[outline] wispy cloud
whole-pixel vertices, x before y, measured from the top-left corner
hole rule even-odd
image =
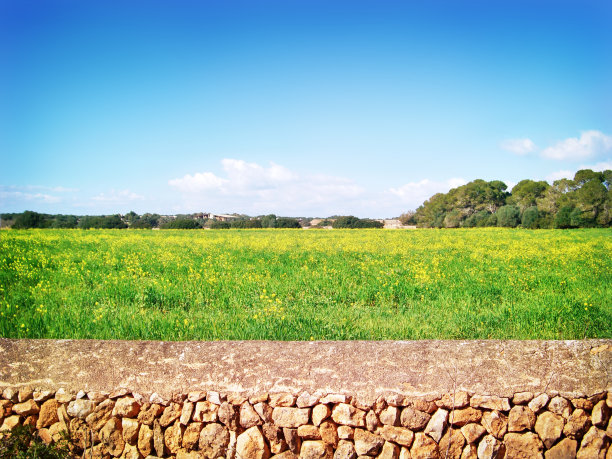
[[[605,161],[592,164],[583,164],[576,168],[572,170],[562,170],[553,172],[544,178],[550,183],[563,178],[572,179],[578,170],[589,169],[599,172],[606,170],[612,170],[612,161]]]
[[[541,153],[543,157],[558,160],[570,160],[575,161],[588,159],[598,157],[607,153],[612,152],[612,137],[595,130],[591,130],[582,132],[579,138],[573,137],[557,142],[556,144],[544,149]]]
[[[529,138],[523,138],[519,139],[506,139],[500,143],[500,147],[504,150],[508,151],[517,155],[523,156],[533,152],[537,150],[535,143]]]
[[[31,193],[19,191],[12,191],[0,190],[0,200],[5,201],[24,201],[28,202],[51,203],[57,203],[61,201],[61,198],[53,195],[42,193]]]
[[[139,195],[126,189],[119,191],[113,190],[109,193],[101,193],[98,195],[91,198],[94,201],[104,203],[116,203],[118,204],[131,202],[133,201],[144,200],[144,196]]]

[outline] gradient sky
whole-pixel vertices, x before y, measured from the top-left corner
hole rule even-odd
[[[52,213],[95,214],[138,212],[178,213],[199,211],[300,216],[353,215],[390,218],[421,204],[430,195],[477,178],[503,180],[510,186],[524,178],[552,180],[573,174],[578,168],[612,168],[612,7],[611,1],[369,1],[353,0],[163,1],[1,0],[0,11],[0,212],[18,212],[26,209]]]

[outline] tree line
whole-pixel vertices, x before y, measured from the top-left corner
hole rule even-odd
[[[404,224],[415,224],[419,227],[450,228],[498,226],[502,227],[551,228],[608,227],[612,224],[612,171],[595,172],[589,169],[577,171],[573,179],[562,179],[554,181],[552,185],[544,181],[523,180],[518,183],[508,193],[506,184],[499,180],[487,181],[479,179],[451,190],[447,193],[437,193],[423,203],[416,211],[403,214],[400,218]]]

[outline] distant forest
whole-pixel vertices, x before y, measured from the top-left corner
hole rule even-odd
[[[416,211],[403,214],[399,219],[405,224],[415,224],[419,227],[446,228],[500,226],[498,227],[552,228],[609,227],[612,222],[612,171],[597,172],[587,169],[576,172],[573,180],[567,179],[557,180],[551,185],[544,181],[522,180],[514,186],[511,193],[506,191],[508,186],[501,181],[493,181],[475,180],[465,185],[452,189],[447,193],[437,193],[422,204]]]
[[[487,181],[478,179],[444,193],[435,194],[421,205],[417,210],[404,213],[398,218],[402,224],[426,228],[496,227],[551,228],[611,227],[612,222],[612,171],[595,172],[589,169],[577,171],[574,178],[557,180],[551,185],[545,181],[521,180],[508,193],[506,184],[501,181]],[[338,228],[383,228],[381,220],[363,219],[352,216],[334,216],[323,219],[301,218],[278,217],[272,214],[255,217],[235,213],[224,221],[213,218],[207,218],[201,213],[172,216],[146,213],[142,215],[134,213],[94,216],[55,215],[27,211],[20,213],[1,213],[2,226],[18,229],[33,228],[72,228],[193,229],[209,228],[218,229],[329,227]]]

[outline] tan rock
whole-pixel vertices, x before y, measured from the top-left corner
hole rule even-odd
[[[137,417],[140,411],[140,404],[132,397],[123,397],[116,400],[112,415],[115,416],[131,418]]]
[[[520,458],[524,459],[539,458],[543,457],[542,452],[544,447],[542,442],[538,436],[531,432],[521,434],[517,433],[509,433],[504,438],[504,442],[506,449],[506,455],[510,458]]]
[[[514,405],[523,405],[528,403],[533,399],[534,395],[532,392],[520,392],[515,394],[514,395],[512,401],[513,406]]]
[[[41,390],[39,391],[37,390],[33,392],[33,398],[35,402],[41,403],[46,401],[54,397],[54,392],[49,390]]]
[[[351,399],[349,396],[342,394],[327,394],[327,395],[321,398],[319,402],[321,404],[331,404],[346,403],[350,403]]]
[[[326,405],[320,404],[316,404],[312,410],[312,421],[315,426],[318,426],[326,419],[332,414],[330,408]]]
[[[593,403],[587,399],[583,398],[574,398],[576,399],[571,399],[572,404],[576,410],[577,409],[579,408],[586,411],[590,411],[594,408],[594,403]]]
[[[399,459],[411,459],[411,457],[409,449],[405,447],[401,447],[399,457]]]
[[[56,399],[51,399],[43,403],[41,407],[39,412],[39,416],[36,427],[37,429],[46,428],[59,421],[57,413],[59,407],[59,403]]]
[[[301,444],[301,440],[297,433],[297,429],[289,428],[283,428],[283,433],[286,443],[288,447],[293,453],[298,454],[300,450]]]
[[[320,396],[311,394],[305,391],[300,394],[296,400],[296,404],[298,408],[306,408],[315,406],[319,402]]]
[[[273,421],[277,426],[285,428],[295,428],[308,423],[310,414],[310,408],[275,407],[272,414]]]
[[[469,423],[479,423],[482,417],[482,413],[480,410],[470,407],[463,409],[456,409],[452,414],[451,425],[456,427],[460,427],[465,425]]]
[[[174,423],[165,430],[164,435],[164,442],[168,451],[172,454],[176,454],[179,450],[181,446],[183,432],[185,428],[177,418]]]
[[[349,441],[345,440],[340,440],[337,448],[334,455],[334,459],[356,459],[357,455],[353,443]]]
[[[40,428],[42,429],[36,429],[38,430],[38,434],[40,438],[44,443],[48,445],[52,443],[53,439],[49,432],[49,430],[45,428]]]
[[[206,396],[206,400],[217,405],[220,405],[225,401],[225,397],[220,394],[219,392],[213,391],[207,391]]]
[[[165,408],[159,421],[162,427],[167,427],[176,420],[180,418],[182,410],[180,405],[177,403],[172,403]]]
[[[447,424],[448,415],[448,411],[440,408],[434,414],[431,418],[426,427],[424,432],[430,436],[434,441],[439,442],[443,434],[445,428]]]
[[[273,408],[269,406],[266,402],[261,402],[254,405],[253,407],[256,412],[262,420],[266,423],[272,423],[272,418]]]
[[[18,402],[21,403],[33,398],[33,389],[29,386],[25,386],[21,388],[20,388],[18,392]]]
[[[588,430],[591,426],[591,419],[588,414],[582,408],[578,408],[571,414],[563,430],[564,436],[574,439],[578,439],[582,437]]]
[[[441,454],[444,458],[455,459],[460,459],[462,454],[463,448],[466,443],[465,439],[461,432],[457,429],[448,429],[444,435],[441,439],[439,443],[439,450]]]
[[[606,450],[610,441],[606,436],[604,431],[601,430],[594,426],[592,426],[584,436],[580,445],[580,448],[576,455],[576,459],[592,459],[590,458],[604,459]]]
[[[111,399],[115,399],[119,398],[124,397],[129,394],[130,394],[130,391],[126,388],[117,388],[109,394],[109,398]]]
[[[538,416],[535,426],[535,430],[543,442],[547,449],[548,449],[560,438],[564,428],[565,420],[560,416],[547,411]]]
[[[34,414],[40,413],[40,408],[36,402],[32,399],[28,399],[27,401],[13,405],[12,409],[13,413],[24,416],[28,416]]]
[[[163,430],[160,424],[158,419],[155,419],[153,425],[153,446],[156,453],[158,457],[164,457],[167,451],[164,440],[164,435]]]
[[[365,427],[365,419],[366,413],[363,411],[351,405],[347,404],[339,404],[333,408],[332,413],[332,419],[338,424],[343,425],[347,425],[353,427]]]
[[[404,395],[396,393],[392,394],[388,394],[385,396],[385,400],[388,406],[402,407],[406,406],[411,402]]]
[[[192,419],[197,422],[204,422],[208,423],[217,421],[217,415],[219,406],[208,401],[200,401],[195,404],[195,409],[193,414]]]
[[[244,429],[248,429],[254,426],[263,424],[262,420],[258,413],[254,409],[253,407],[247,400],[240,405],[240,412],[239,416],[240,424]]]
[[[87,426],[83,420],[78,418],[74,418],[70,421],[68,430],[70,437],[70,442],[73,447],[76,447],[76,451],[83,451],[91,442],[89,436],[89,431],[87,428]]]
[[[67,409],[68,416],[84,419],[92,412],[95,407],[95,403],[93,401],[86,399],[78,399],[69,403]]]
[[[55,392],[55,398],[59,403],[66,404],[75,399],[75,395],[71,392],[67,391],[63,388],[61,388]]]
[[[379,416],[380,422],[384,425],[395,426],[399,426],[400,416],[400,410],[395,406],[389,406],[382,410]]]
[[[284,451],[288,448],[283,431],[281,428],[272,424],[267,424],[267,423],[262,426],[262,431],[264,436],[268,442],[270,446],[270,450],[271,454],[278,454]]]
[[[190,402],[195,403],[206,399],[206,392],[204,391],[192,391],[187,394],[187,400]]]
[[[545,459],[574,459],[576,456],[577,445],[577,441],[567,438],[565,438],[548,450],[545,454]]]
[[[38,415],[31,415],[26,417],[23,423],[24,426],[31,426],[35,428],[38,419]]]
[[[139,413],[137,418],[140,423],[151,426],[156,418],[160,416],[164,409],[163,405],[147,402],[142,405]]]
[[[14,403],[18,403],[19,402],[18,395],[19,392],[17,388],[10,387],[3,389],[2,396],[3,398],[10,401]]]
[[[366,427],[368,431],[374,432],[381,424],[377,415],[375,411],[373,410],[369,410],[366,416]],[[382,414],[382,409],[381,412]]]
[[[346,426],[337,426],[337,431],[339,439],[350,440],[354,439],[354,430],[352,427]]]
[[[289,393],[277,393],[273,394],[270,394],[269,399],[269,405],[273,407],[291,407],[295,404],[296,398],[295,396]]]
[[[549,396],[545,393],[542,393],[537,396],[528,403],[528,407],[536,414],[545,407],[549,400]]]
[[[495,396],[488,396],[474,395],[470,400],[470,406],[474,408],[482,408],[491,410],[504,411],[510,411],[510,406],[508,398],[506,398]]]
[[[100,404],[106,400],[108,400],[108,393],[101,391],[91,391],[87,393],[87,398],[92,401],[96,404]]]
[[[120,418],[114,417],[108,420],[100,432],[100,439],[110,455],[117,457],[120,456],[124,449],[125,443],[123,439],[121,423]]]
[[[230,437],[228,429],[220,424],[216,423],[212,423],[207,425],[201,430],[199,440],[199,449],[205,457],[212,457],[216,458],[220,456],[225,456],[230,442]]]
[[[510,410],[508,422],[508,432],[521,432],[527,430],[532,430],[535,424],[536,418],[535,413],[529,408],[527,406],[517,405]]]
[[[488,411],[483,414],[481,424],[484,426],[488,433],[494,436],[499,439],[503,438],[507,431],[508,423],[508,418],[503,414],[496,411]]]
[[[133,445],[137,443],[140,426],[139,422],[135,419],[129,418],[122,418],[121,423],[122,421],[122,426],[123,438],[126,443]]]
[[[444,394],[441,399],[435,402],[439,408],[443,408],[448,410],[452,410],[453,408],[458,409],[466,407],[469,405],[469,395],[464,391],[457,391],[459,392],[448,394]]]
[[[548,410],[556,414],[561,416],[567,420],[572,412],[572,408],[571,404],[568,400],[564,398],[559,396],[554,396],[550,401],[548,405]]]
[[[385,440],[396,443],[403,446],[409,447],[412,445],[414,438],[414,433],[410,430],[406,428],[386,425],[379,429],[377,433],[385,439]]]
[[[248,399],[245,395],[238,393],[229,393],[227,396],[227,402],[233,405],[238,406],[242,405],[244,402],[248,401]]]
[[[68,432],[68,429],[65,423],[61,422],[57,422],[49,427],[48,432],[54,442],[60,442]]]
[[[319,430],[321,435],[321,439],[326,443],[330,445],[334,448],[337,446],[339,439],[337,431],[337,425],[332,421],[325,421],[320,425]]]
[[[411,449],[410,448],[411,459],[439,459],[440,457],[439,448],[437,443],[431,438],[427,435],[421,432],[417,432]]]
[[[486,435],[480,442],[478,446],[477,453],[479,459],[494,459],[500,457],[504,457],[504,448],[503,444],[492,435]]]
[[[248,399],[252,406],[258,403],[268,402],[269,396],[268,392],[262,392],[260,393],[254,394],[250,396]]]
[[[474,423],[470,423],[460,428],[461,432],[468,443],[469,444],[475,443],[486,433],[486,429],[482,425]]]
[[[180,419],[181,424],[186,425],[191,421],[191,417],[192,417],[195,405],[193,402],[188,401],[183,404],[181,412]]]
[[[384,444],[380,453],[377,457],[379,459],[399,459],[400,448],[399,446],[387,441]]]
[[[370,456],[377,455],[380,451],[384,443],[384,439],[377,435],[373,434],[368,431],[364,429],[356,428],[354,434],[354,440],[356,453],[359,455],[365,455]]]
[[[121,456],[121,459],[142,459],[142,457],[136,445],[134,445],[126,444],[123,452]]]
[[[351,403],[354,407],[366,412],[371,409],[374,405],[375,400],[372,396],[364,395],[366,396],[354,397],[352,398]]]
[[[601,428],[605,428],[610,418],[611,409],[607,405],[605,400],[601,400],[593,407],[591,419],[593,425]],[[15,411],[15,408],[12,410]]]
[[[414,408],[412,406],[408,406],[402,410],[400,419],[401,425],[415,431],[423,430],[431,418],[431,415],[427,413]],[[455,415],[458,414],[456,410]]]
[[[320,440],[321,436],[318,427],[311,425],[303,425],[298,427],[297,431],[299,437],[303,440]]]
[[[437,405],[433,402],[420,398],[413,398],[409,400],[407,405],[415,409],[431,415],[438,409]]]
[[[217,414],[219,421],[225,425],[231,430],[236,430],[238,425],[238,413],[235,407],[231,404],[227,402],[224,402],[219,406]]]
[[[272,459],[297,459],[300,457],[299,456],[288,450],[287,450],[275,455],[270,458]]]
[[[269,448],[259,427],[255,426],[248,429],[237,437],[236,452],[237,456],[242,459],[268,459],[270,456]]]
[[[191,450],[195,448],[198,443],[201,431],[203,427],[203,423],[199,422],[191,422],[186,428],[183,433],[182,442],[182,447],[187,450]]]
[[[478,459],[477,452],[477,446],[472,444],[467,444],[464,448],[462,452],[461,459]]]
[[[138,441],[137,443],[139,452],[145,457],[151,455],[153,448],[153,430],[147,425],[141,425],[138,436]]]
[[[15,427],[20,424],[20,416],[18,415],[14,415],[4,418],[1,428],[0,426],[0,431],[12,430]]]
[[[327,444],[322,441],[317,441],[309,440],[303,442],[302,447],[300,453],[300,459],[332,459],[333,455],[333,451],[330,445]]]
[[[379,414],[382,410],[388,406],[385,397],[381,396],[379,396],[376,400],[372,408],[376,414]]]
[[[69,424],[70,419],[67,413],[65,404],[60,404],[58,408],[57,413],[60,422],[61,422],[67,425]]]

